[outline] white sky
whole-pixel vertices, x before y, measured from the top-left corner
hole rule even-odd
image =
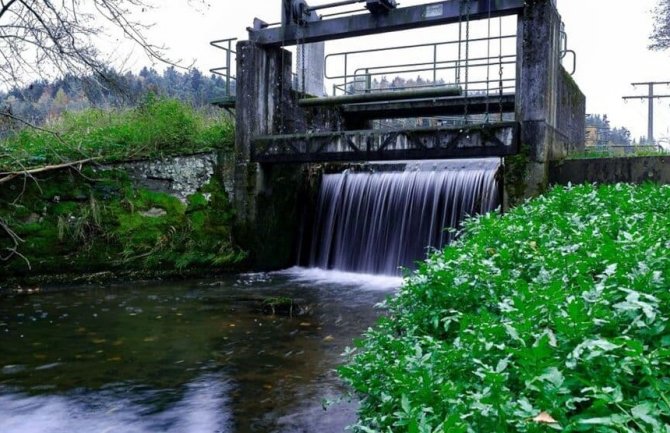
[[[670,51],[662,53],[647,51],[648,37],[652,27],[652,10],[657,0],[557,0],[569,37],[569,47],[577,52],[577,71],[575,79],[587,97],[587,113],[608,114],[613,126],[627,126],[635,139],[647,134],[647,102],[633,101],[623,103],[621,96],[647,93],[647,88],[632,88],[630,82],[657,81],[670,81]],[[255,16],[269,22],[279,21],[281,0],[230,0],[211,2],[209,6],[194,7],[183,1],[169,0],[147,14],[147,20],[156,23],[150,34],[153,40],[166,44],[170,56],[189,64],[193,61],[202,71],[224,64],[222,53],[208,45],[211,40],[231,37],[246,38],[246,27],[251,25]],[[451,38],[445,35],[445,27],[435,27],[408,34],[404,32],[360,39],[327,43],[327,52],[406,44],[442,41]],[[656,102],[656,138],[670,135],[670,98]],[[429,2],[420,0],[404,0],[400,7]],[[656,91],[670,95],[670,87],[662,86]],[[331,0],[312,0],[311,4],[327,3]],[[143,62],[139,60],[133,68],[138,68]],[[159,71],[164,67],[157,65]]]

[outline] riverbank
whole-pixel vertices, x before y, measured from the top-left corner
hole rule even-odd
[[[0,192],[0,259],[1,285],[26,286],[65,281],[106,281],[111,274],[123,278],[151,278],[166,276],[173,278],[205,271],[212,274],[238,270],[246,254],[237,244],[233,235],[234,214],[223,179],[219,157],[230,152],[233,130],[228,119],[207,120],[185,105],[175,101],[150,99],[137,109],[116,113],[85,112],[65,118],[56,129],[64,133],[57,139],[44,131],[24,130],[3,141],[2,180],[3,186]],[[97,156],[83,164],[72,164],[75,159],[91,152]],[[41,172],[28,162],[38,160],[46,164]],[[84,123],[89,118],[98,119],[86,129]],[[52,168],[56,157],[64,167]],[[15,163],[11,168],[7,165],[10,160]],[[26,167],[14,174],[18,167]]]
[[[668,425],[670,382],[667,366],[669,358],[670,282],[670,188],[649,183],[639,186],[623,184],[557,187],[502,216],[491,214],[466,221],[464,237],[431,257],[406,281],[398,296],[389,302],[390,311],[350,353],[350,363],[339,370],[362,399],[359,423],[352,431],[542,432],[551,429],[572,432],[628,431],[633,424],[641,431],[654,431]]]

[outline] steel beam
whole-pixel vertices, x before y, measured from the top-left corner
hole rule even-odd
[[[262,46],[287,46],[305,43],[309,43],[419,28],[456,23],[468,17],[472,20],[519,14],[524,10],[525,0],[472,0],[466,1],[448,0],[439,2],[395,9],[391,10],[387,13],[378,15],[370,14],[353,15],[306,23],[301,26],[291,24],[284,27],[275,27],[258,29],[248,28],[250,41]]]
[[[462,90],[460,87],[453,86],[449,87],[441,87],[418,89],[413,89],[398,91],[379,91],[349,95],[315,98],[308,98],[299,100],[298,105],[304,107],[333,106],[338,106],[346,104],[373,102],[379,102],[405,100],[412,100],[426,98],[433,98],[453,96],[458,96],[462,94]]]
[[[517,122],[474,125],[458,128],[450,127],[422,128],[395,130],[368,130],[265,136],[252,137],[252,161],[262,163],[306,163],[336,161],[379,161],[421,159],[438,159],[484,157],[505,157],[518,153],[519,145],[519,127]]]
[[[467,98],[462,97],[436,98],[401,101],[343,105],[342,112],[345,118],[353,117],[359,119],[379,119],[423,116],[458,115],[463,116],[467,108],[468,114],[476,115],[490,113],[493,118],[497,117],[500,112],[507,113],[515,111],[515,95],[511,94],[501,96],[475,96]]]

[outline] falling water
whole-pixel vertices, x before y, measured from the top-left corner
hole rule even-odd
[[[309,260],[312,267],[365,273],[395,275],[401,273],[401,267],[412,268],[417,260],[423,259],[430,248],[440,248],[451,240],[455,234],[445,228],[456,228],[466,216],[488,212],[499,206],[498,184],[496,176],[501,163],[498,159],[444,161],[407,165],[404,171],[345,172],[324,175],[317,205]]]

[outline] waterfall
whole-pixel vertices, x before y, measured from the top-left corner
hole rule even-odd
[[[367,172],[346,171],[342,173],[324,175],[316,208],[309,257],[309,266],[317,268],[376,274],[398,275],[401,267],[414,268],[416,261],[424,259],[430,248],[439,248],[447,244],[455,235],[447,228],[457,228],[465,216],[489,212],[499,205],[499,189],[496,175],[500,166],[500,159],[474,159],[468,160],[425,162],[406,165],[404,171],[385,171],[382,164],[372,165],[373,169]]]

